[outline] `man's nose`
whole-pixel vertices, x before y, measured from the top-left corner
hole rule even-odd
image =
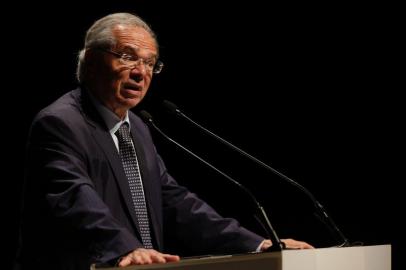
[[[130,77],[137,81],[137,82],[142,80],[144,76],[146,76],[148,72],[146,67],[143,61],[137,61],[137,63],[133,65],[130,69]]]

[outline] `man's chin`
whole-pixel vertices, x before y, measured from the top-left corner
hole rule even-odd
[[[141,102],[142,98],[141,96],[138,96],[134,97],[124,97],[124,102],[123,102],[127,107],[132,108],[136,106]]]

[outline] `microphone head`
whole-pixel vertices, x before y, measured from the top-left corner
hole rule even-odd
[[[167,100],[164,100],[162,103],[165,108],[171,113],[175,114],[179,114],[180,112],[180,111],[177,106],[173,103]]]
[[[150,114],[146,111],[145,110],[141,110],[139,113],[139,114],[143,121],[149,123],[147,122],[151,122],[153,121],[152,118],[151,114]]]

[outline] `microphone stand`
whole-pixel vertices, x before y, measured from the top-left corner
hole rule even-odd
[[[210,131],[194,121],[178,109],[176,105],[169,101],[164,100],[163,104],[169,111],[178,115],[185,119],[206,133],[232,149],[238,152],[244,156],[277,175],[292,185],[296,187],[306,194],[311,200],[315,206],[318,215],[327,226],[329,229],[335,236],[337,240],[343,242],[338,246],[342,247],[349,246],[349,241],[340,230],[335,223],[332,218],[328,215],[326,211],[322,205],[314,196],[310,191],[300,184],[282,173],[263,162],[239,148],[233,144],[227,141],[221,137]]]
[[[268,237],[273,243],[271,247],[266,250],[269,251],[280,251],[285,248],[285,243],[281,242],[272,225],[264,209],[257,200],[250,190],[249,190],[240,183],[202,158],[191,151],[174,140],[163,132],[154,122],[151,115],[144,110],[140,112],[141,118],[152,127],[165,138],[186,152],[206,165],[230,181],[237,186],[247,194],[255,205],[259,213],[254,215],[254,216],[258,222],[259,222],[266,232]]]

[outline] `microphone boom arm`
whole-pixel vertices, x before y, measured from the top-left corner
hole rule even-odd
[[[140,112],[141,117],[165,138],[180,148],[212,169],[224,177],[231,182],[236,185],[248,195],[257,208],[258,213],[254,216],[264,229],[266,232],[268,237],[273,243],[271,247],[266,250],[268,251],[280,251],[284,249],[285,245],[280,239],[276,233],[264,209],[257,200],[250,190],[228,175],[214,166],[210,163],[194,153],[177,142],[163,132],[159,127],[155,125],[151,115],[145,111]]]

